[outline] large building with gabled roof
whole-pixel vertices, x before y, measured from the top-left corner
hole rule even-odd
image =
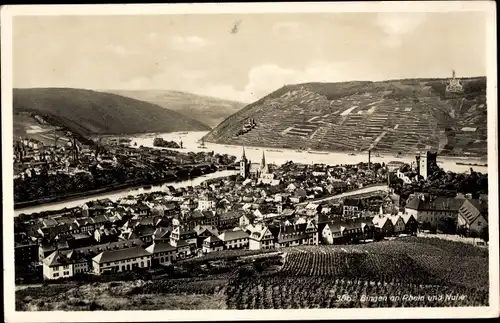
[[[44,279],[49,280],[72,277],[76,274],[88,272],[89,268],[87,259],[86,259],[80,254],[72,250],[63,250],[65,251],[56,250],[44,259],[42,263],[43,267],[43,275]]]
[[[177,254],[177,248],[173,246],[167,241],[156,241],[145,249],[152,255],[152,265],[163,265],[163,266],[172,264],[176,260]]]
[[[132,247],[130,248],[116,250],[104,251],[92,259],[93,269],[93,273],[98,275],[107,272],[117,272],[132,271],[141,268],[143,269],[151,267],[152,254],[141,247]]]

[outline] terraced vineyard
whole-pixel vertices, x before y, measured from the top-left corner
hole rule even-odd
[[[412,80],[377,82],[311,83],[285,86],[256,102],[249,105],[227,119],[205,137],[206,141],[228,144],[251,145],[266,145],[270,147],[291,148],[301,148],[306,147],[316,150],[348,151],[369,149],[382,152],[414,152],[424,149],[435,149],[447,154],[485,155],[487,150],[486,109],[485,89],[458,96],[446,98],[433,90],[434,83],[443,84],[444,80]],[[252,131],[239,135],[237,134],[247,119],[255,119],[257,126]],[[478,82],[483,79],[462,80],[465,85],[469,82]]]

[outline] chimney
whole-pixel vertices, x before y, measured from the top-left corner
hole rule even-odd
[[[371,169],[371,150],[368,150],[368,169]]]

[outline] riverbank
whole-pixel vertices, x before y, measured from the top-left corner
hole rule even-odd
[[[137,189],[147,185],[159,185],[167,183],[174,183],[197,178],[209,174],[217,172],[219,169],[209,170],[201,173],[199,176],[188,177],[190,176],[184,176],[181,178],[175,175],[150,181],[146,180],[137,180],[126,183],[116,184],[109,186],[84,192],[79,192],[71,193],[60,196],[49,197],[30,201],[14,203],[14,210],[37,206],[49,203],[70,201],[76,199],[95,196],[105,193],[126,189]]]
[[[252,143],[248,142],[241,143],[233,141],[214,141],[205,139],[206,144],[237,147],[247,147],[250,149],[265,149],[269,151],[278,150],[281,152],[285,151],[295,151],[301,148],[303,153],[308,153],[313,155],[318,153],[318,152],[326,154],[346,154],[355,152],[358,155],[368,155],[368,150],[355,151],[349,148],[344,148],[338,147],[334,149],[323,148],[318,149],[311,147],[311,152],[304,150],[302,146],[292,145],[277,146],[275,145],[267,145],[264,141],[258,146]],[[455,153],[438,153],[439,157],[450,160],[467,160],[471,159],[476,160],[486,161],[488,157],[484,154],[476,154],[466,155]],[[397,157],[398,156],[397,152],[385,149],[374,149],[372,152],[372,159],[377,153],[384,157],[396,158],[405,157],[413,157],[419,154],[420,150],[412,150],[406,151]]]
[[[73,208],[78,207],[85,203],[98,199],[104,199],[117,200],[132,195],[147,194],[162,191],[168,186],[172,186],[175,188],[193,186],[193,187],[199,185],[205,181],[214,178],[221,178],[235,175],[239,172],[235,170],[227,169],[219,170],[205,173],[200,175],[185,179],[179,179],[175,181],[169,181],[165,179],[160,180],[150,188],[144,188],[145,184],[131,186],[120,188],[113,187],[113,189],[106,192],[100,192],[96,194],[90,194],[90,192],[62,200],[59,201],[43,203],[38,205],[22,207],[14,210],[14,216],[16,217],[22,214],[28,215],[36,213],[55,212],[63,210],[67,211]],[[152,181],[148,183],[151,185]]]
[[[349,155],[352,151],[347,152],[331,151],[323,151],[318,154],[305,151],[298,151],[295,149],[258,146],[248,146],[244,146],[247,159],[256,161],[260,161],[263,152],[265,153],[266,161],[277,165],[281,165],[290,161],[296,163],[309,164],[313,163],[320,164],[334,165],[349,164],[356,164],[360,162],[368,162],[368,152],[356,152],[356,156]],[[189,132],[185,134],[177,133],[154,134],[147,136],[138,136],[132,139],[131,146],[136,147],[142,146],[151,148],[162,149],[153,145],[154,138],[159,137],[169,141],[182,139],[183,143],[184,151],[199,152],[215,151],[219,153],[223,153],[235,156],[241,156],[244,147],[237,144],[219,144],[205,141],[205,149],[199,148],[199,142],[208,132]],[[486,157],[460,156],[451,156],[438,154],[437,160],[440,167],[447,171],[458,173],[466,172],[470,170],[471,166],[457,165],[456,162],[462,162],[482,164],[487,163]],[[405,153],[399,157],[395,157],[393,153],[372,151],[371,162],[376,163],[388,163],[395,160],[404,162],[409,164],[415,161],[415,157],[417,153]],[[488,173],[488,167],[476,166],[472,168],[477,172]]]
[[[159,179],[151,181],[136,181],[128,183],[117,184],[101,188],[83,192],[78,192],[66,194],[62,196],[57,196],[44,198],[30,201],[14,203],[14,209],[16,210],[28,207],[36,206],[45,204],[50,203],[68,201],[84,197],[92,197],[92,196],[124,189],[130,189],[139,188],[145,185],[152,185],[166,183],[176,179],[172,178],[167,179],[161,178],[163,179]]]

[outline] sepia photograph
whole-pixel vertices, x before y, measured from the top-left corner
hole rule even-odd
[[[436,1],[408,3],[388,2],[312,3],[2,6],[2,141],[4,249],[4,303],[7,322],[53,322],[261,319],[488,317],[499,316],[496,29],[495,2]]]

